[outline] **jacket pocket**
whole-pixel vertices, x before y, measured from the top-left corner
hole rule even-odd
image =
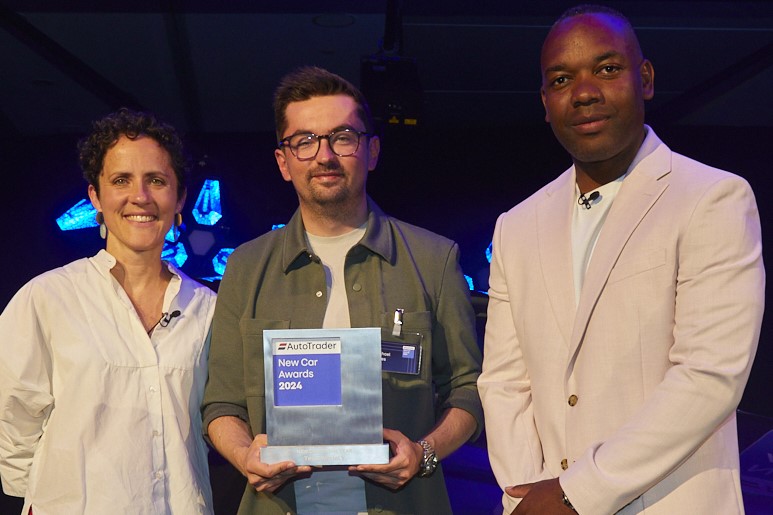
[[[246,397],[265,396],[265,377],[263,331],[271,329],[289,329],[290,321],[280,320],[254,319],[241,319],[239,323],[243,344],[243,358],[245,391]]]
[[[666,248],[660,248],[632,258],[624,259],[616,264],[609,274],[608,285],[655,269],[666,265]]]

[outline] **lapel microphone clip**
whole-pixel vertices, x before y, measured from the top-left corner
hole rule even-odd
[[[173,319],[180,316],[181,314],[180,310],[175,310],[170,313],[162,313],[162,316],[157,323],[146,332],[149,336],[155,328],[160,325],[162,327],[167,327]]]
[[[601,196],[598,191],[594,191],[587,197],[581,193],[578,199],[578,204],[583,205],[586,209],[590,209],[593,205],[591,203]]]

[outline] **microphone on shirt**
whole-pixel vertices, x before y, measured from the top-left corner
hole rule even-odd
[[[172,320],[173,319],[180,316],[181,312],[179,310],[175,310],[170,313],[163,313],[161,320],[157,323],[163,327],[167,327]]]
[[[583,205],[586,209],[590,209],[592,207],[591,203],[595,200],[600,197],[599,191],[594,191],[587,197],[581,193],[578,199],[578,204]]]

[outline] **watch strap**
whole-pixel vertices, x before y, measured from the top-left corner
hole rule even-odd
[[[422,447],[423,453],[422,460],[417,475],[420,477],[427,477],[432,475],[437,467],[438,461],[436,453],[433,447],[425,440],[419,440],[417,443]]]
[[[566,494],[562,491],[562,500],[563,504],[569,508],[576,513],[577,511],[574,507],[569,499]]]

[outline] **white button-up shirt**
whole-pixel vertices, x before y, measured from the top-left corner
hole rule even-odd
[[[158,325],[149,338],[127,294],[109,272],[116,260],[104,250],[94,257],[74,262],[34,278],[17,293],[0,316],[0,473],[5,493],[25,497],[24,514],[32,506],[35,515],[128,513],[135,514],[197,514],[213,512],[207,460],[207,448],[202,438],[200,406],[207,374],[208,331],[214,310],[215,294],[171,266],[172,278],[165,293],[163,312],[181,312],[165,326]]]

